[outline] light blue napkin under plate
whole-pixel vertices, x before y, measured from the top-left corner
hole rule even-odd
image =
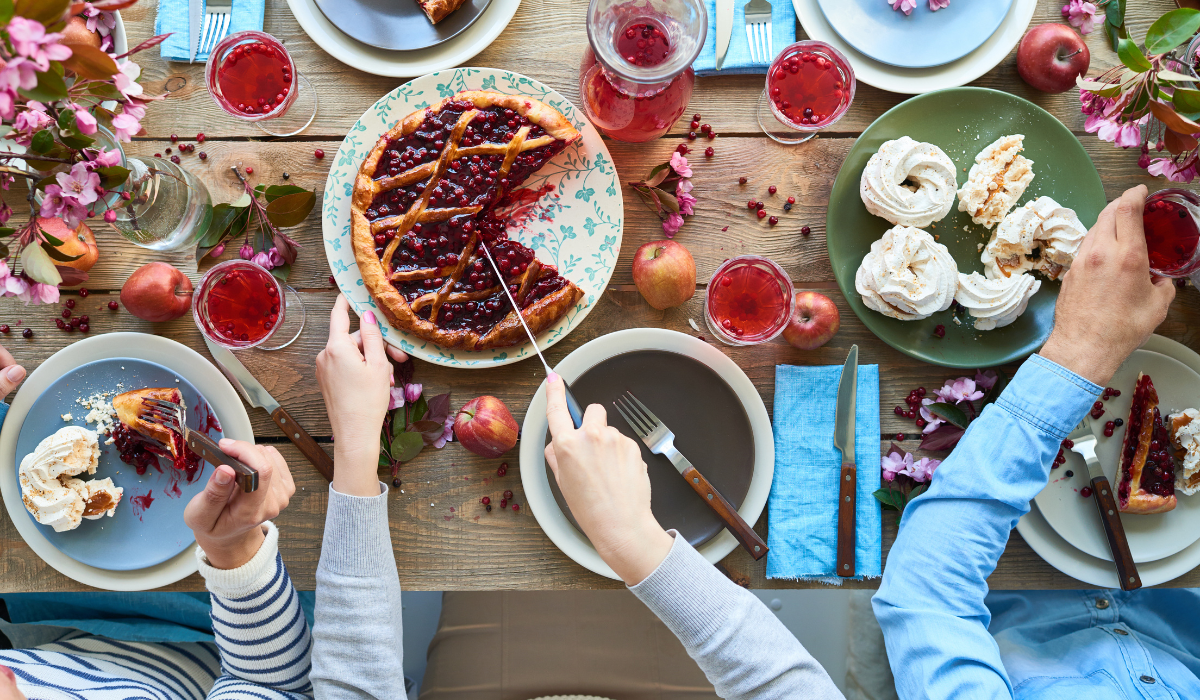
[[[734,11],[733,26],[727,55],[720,71],[716,71],[716,19],[715,0],[706,0],[709,25],[704,47],[692,66],[696,74],[702,76],[738,74],[766,74],[771,61],[760,63],[752,62],[746,31],[744,12],[745,0],[734,0]],[[772,0],[772,49],[777,56],[786,46],[796,42],[796,15],[791,0]]]
[[[189,0],[159,0],[154,34],[173,33],[160,46],[161,58],[170,61],[189,61],[191,46]],[[264,18],[265,0],[232,0],[230,26],[227,35],[243,31],[253,30],[262,31]],[[208,53],[197,53],[196,62],[203,63],[207,61]],[[202,7],[200,25],[202,28],[204,16]]]
[[[767,579],[816,580],[839,585],[842,579],[836,575],[837,520],[841,454],[833,445],[837,395],[842,366],[796,366],[780,365],[776,367],[773,429],[775,446],[775,469],[769,504]],[[860,365],[858,370],[855,446],[857,467],[856,566],[857,579],[881,577],[882,566],[882,518],[880,506],[872,493],[881,487],[880,462],[879,365]]]

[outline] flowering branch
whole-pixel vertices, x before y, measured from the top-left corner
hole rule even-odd
[[[628,183],[646,204],[660,217],[665,234],[672,239],[684,223],[683,215],[693,215],[697,200],[691,193],[693,186],[690,180],[693,173],[687,160],[680,152],[673,152],[669,162],[661,164],[652,169],[648,177],[644,180]]]

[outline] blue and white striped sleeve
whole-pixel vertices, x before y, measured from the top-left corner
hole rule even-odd
[[[278,531],[272,523],[266,522],[266,539],[255,557],[239,568],[230,570],[216,569],[209,564],[202,551],[197,550],[201,572],[211,593],[213,630],[220,653],[222,673],[207,696],[211,700],[234,698],[259,698],[269,700],[311,697],[313,692],[310,680],[312,639],[298,596],[278,552]]]

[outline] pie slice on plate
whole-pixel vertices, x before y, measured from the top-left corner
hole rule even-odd
[[[463,5],[466,0],[417,0],[419,4],[428,17],[431,23],[436,24]]]
[[[1137,514],[1155,514],[1173,510],[1177,503],[1175,491],[1175,466],[1171,452],[1170,438],[1158,406],[1159,398],[1150,376],[1139,373],[1127,422],[1117,480],[1118,509],[1122,512]]]
[[[187,472],[190,476],[200,465],[199,457],[187,448],[181,435],[157,423],[142,418],[144,399],[156,399],[185,405],[180,390],[175,388],[144,388],[121,393],[114,397],[112,403],[119,422],[112,435],[122,461],[136,467],[138,474],[144,474],[148,466],[157,465],[157,457],[163,457],[169,460],[175,469]]]
[[[526,339],[517,312],[535,335],[554,325],[582,296],[582,290],[536,257],[532,250],[507,236],[505,219],[496,213],[530,176],[581,136],[560,112],[532,98],[485,91],[464,91],[405,117],[380,138],[361,165],[355,182],[351,207],[353,250],[365,284],[379,309],[394,327],[441,346],[480,350],[517,344]],[[503,279],[498,280],[481,247],[490,249]],[[514,311],[500,284],[506,285],[520,307]]]

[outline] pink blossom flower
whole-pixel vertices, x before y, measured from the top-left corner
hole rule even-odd
[[[455,414],[451,413],[445,420],[443,433],[432,445],[438,449],[442,449],[453,436],[453,430]]]
[[[421,397],[423,390],[423,385],[420,383],[409,383],[404,386],[404,395],[406,400],[410,403],[414,403]]]
[[[684,178],[677,183],[676,196],[682,214],[691,215],[695,214],[693,207],[698,201],[691,193],[693,186],[689,179]]]
[[[673,211],[662,223],[663,229],[668,238],[672,238],[679,230],[682,226],[684,222],[682,215]]]
[[[109,36],[115,27],[116,21],[115,14],[97,9],[90,3],[85,3],[84,11],[81,14],[87,18],[86,25],[89,31],[96,32],[103,36]]]
[[[143,88],[137,81],[140,75],[141,69],[137,64],[131,61],[127,61],[120,65],[120,72],[114,76],[114,82],[116,87],[121,93],[127,97],[135,97],[140,96],[143,92]]]
[[[126,111],[115,116],[112,120],[112,125],[114,133],[120,141],[130,142],[133,136],[137,135],[141,130],[140,122]]]
[[[405,391],[403,387],[398,387],[392,386],[389,391],[389,402],[387,410],[390,411],[405,406]]]
[[[287,262],[280,253],[277,247],[273,247],[266,252],[269,260],[270,260],[272,267],[278,267],[283,265]]]
[[[914,463],[910,461],[908,468],[901,470],[899,473],[909,476],[919,483],[923,483],[929,480],[942,461],[924,457]]]
[[[14,90],[10,88],[0,89],[0,118],[7,120],[12,119],[16,112],[16,94]]]
[[[677,173],[680,177],[689,178],[694,174],[686,158],[681,154],[676,151],[672,153],[669,164],[672,170]]]
[[[950,0],[929,0],[929,9],[932,11],[936,11],[948,7],[950,3]]]
[[[923,430],[924,435],[930,433],[946,421],[932,412],[926,407],[936,403],[945,403],[945,400],[940,397],[936,399],[922,398],[922,405],[920,408],[920,416],[928,423]]]
[[[911,469],[914,463],[912,455],[907,453],[902,455],[898,452],[890,452],[882,457],[881,462],[882,478],[887,481],[894,481],[897,475]]]
[[[935,390],[935,394],[947,402],[959,403],[963,401],[972,401],[980,399],[984,395],[982,391],[978,391],[974,380],[966,377],[961,377],[955,380],[947,382],[942,388]]]
[[[884,0],[891,5],[893,10],[903,11],[905,15],[910,15],[916,6],[916,0]]]
[[[254,249],[249,243],[245,243],[239,250],[239,257],[244,260],[251,260],[254,256]]]
[[[37,86],[37,67],[30,61],[21,57],[17,57],[8,61],[0,71],[0,85],[12,88],[31,89]]]
[[[60,295],[58,286],[37,282],[28,285],[25,291],[16,295],[27,305],[31,303],[36,304],[40,303],[47,304],[58,303]]]
[[[91,163],[96,167],[112,167],[121,165],[121,152],[117,150],[98,149],[91,158]]]
[[[47,34],[44,27],[40,22],[20,17],[13,17],[8,26],[9,35],[15,51],[21,56],[29,58],[37,67],[39,71],[49,70],[51,61],[63,61],[72,55],[71,49],[58,43],[64,34],[56,33]]]
[[[47,218],[61,217],[68,226],[73,229],[88,216],[86,207],[79,203],[77,199],[67,193],[57,184],[49,184],[43,190],[43,200],[39,212],[40,216]]]
[[[18,113],[14,122],[14,130],[21,135],[16,139],[23,145],[28,146],[33,134],[40,130],[46,125],[53,121],[51,117],[43,111],[32,108],[28,108]],[[30,101],[26,103],[27,107],[34,105],[42,106],[38,103]]]
[[[998,380],[998,374],[993,370],[977,370],[974,380],[977,386],[984,391],[990,390],[995,385]]]
[[[1070,0],[1069,4],[1062,6],[1062,15],[1070,24],[1078,29],[1081,34],[1085,35],[1090,33],[1094,30],[1095,16],[1098,8],[1094,3],[1081,0]]]
[[[1193,157],[1178,165],[1172,158],[1160,158],[1152,160],[1147,169],[1149,175],[1165,177],[1171,182],[1191,182],[1197,176],[1197,158]]]
[[[64,193],[71,196],[80,204],[85,206],[97,201],[100,184],[99,174],[89,171],[85,163],[77,163],[72,166],[70,173],[59,172],[56,176],[57,183],[62,189]]]
[[[265,252],[259,252],[252,257],[251,261],[267,270],[271,270],[274,266],[271,261],[269,255]]]
[[[28,284],[19,276],[13,274],[5,260],[0,260],[0,296],[8,297],[15,296],[27,292]]]
[[[97,120],[86,108],[76,105],[75,107],[76,125],[80,132],[85,135],[90,135],[96,133],[97,129]]]

